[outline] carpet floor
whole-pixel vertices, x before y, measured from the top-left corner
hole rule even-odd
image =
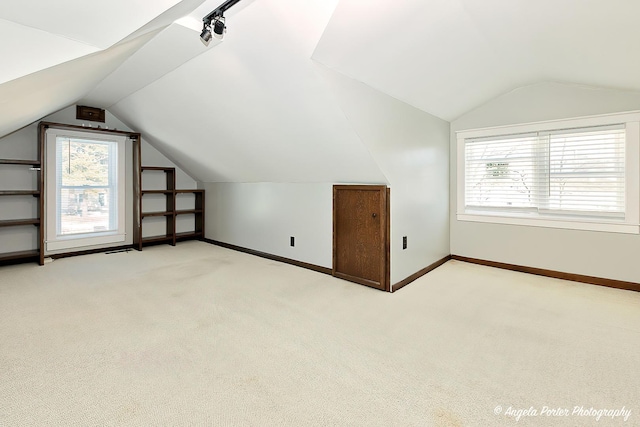
[[[29,264],[0,267],[0,426],[150,426],[154,425],[255,426],[367,426],[640,425],[640,293],[586,285],[451,261],[392,295],[319,273],[198,242],[185,242],[175,247],[157,246],[138,252],[90,255],[58,260],[43,267]]]

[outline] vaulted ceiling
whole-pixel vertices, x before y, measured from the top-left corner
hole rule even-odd
[[[555,80],[599,86],[640,90],[640,56],[634,54],[633,46],[640,36],[640,28],[637,24],[640,3],[632,0],[601,1],[597,0],[482,0],[411,0],[388,7],[366,0],[351,0],[340,2],[313,56],[326,65],[432,114],[449,121],[501,94],[518,87],[546,80]]]
[[[372,0],[243,0],[226,13],[228,30],[224,41],[203,46],[198,38],[202,17],[217,7],[222,0],[115,0],[104,2],[35,0],[30,2],[4,1],[0,7],[0,137],[69,105],[79,102],[108,109],[128,125],[144,133],[153,144],[202,181],[330,181],[387,182],[384,175],[345,116],[318,67],[331,69],[448,122],[511,89],[543,81],[561,81],[630,90],[640,90],[640,58],[633,50],[640,31],[635,19],[640,13],[640,3],[632,0],[537,0],[410,0],[394,3]]]

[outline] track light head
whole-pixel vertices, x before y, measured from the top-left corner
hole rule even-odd
[[[220,15],[221,16],[216,17],[213,24],[213,36],[217,38],[218,39],[222,40],[226,31],[225,19],[224,16]]]
[[[211,25],[206,23],[205,23],[203,27],[202,34],[201,32],[200,38],[203,43],[203,44],[208,45],[212,37],[211,29]]]

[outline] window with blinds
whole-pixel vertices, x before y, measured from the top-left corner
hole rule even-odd
[[[636,113],[625,113],[618,116],[609,116],[497,128],[494,136],[490,129],[458,132],[458,219],[476,221],[615,231],[615,224],[625,225],[623,232],[639,233],[639,165],[640,115]],[[588,224],[604,224],[608,227],[566,226],[573,221]],[[513,218],[531,220],[530,222],[512,221]]]
[[[539,146],[537,134],[521,134],[496,137],[477,138],[467,140],[465,144],[466,174],[466,206],[472,208],[534,209],[538,206],[537,198],[538,152]]]
[[[467,139],[465,143],[465,207],[469,210],[503,210],[512,212],[600,216],[624,218],[625,210],[625,125],[613,125],[564,130]]]
[[[548,146],[548,203],[547,208],[552,211],[603,216],[612,216],[623,219],[625,215],[625,125],[616,125],[552,132],[540,136],[546,141],[542,143]]]

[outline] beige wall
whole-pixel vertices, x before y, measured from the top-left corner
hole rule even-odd
[[[450,152],[450,210],[451,254],[494,261],[627,281],[640,282],[640,264],[637,259],[640,252],[640,235],[583,231],[456,221],[456,131],[487,127],[628,111],[640,110],[640,93],[557,83],[543,83],[521,88],[493,100],[453,121],[451,125]]]

